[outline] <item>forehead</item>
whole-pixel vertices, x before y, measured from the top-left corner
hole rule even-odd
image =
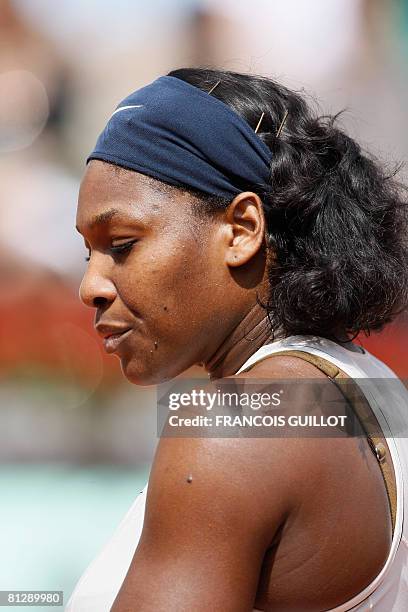
[[[121,214],[127,217],[132,213],[150,223],[156,218],[164,222],[175,217],[182,218],[184,214],[191,212],[191,197],[179,190],[175,189],[139,173],[97,160],[92,160],[88,165],[82,181],[79,193],[77,213],[77,226],[81,230],[91,226],[96,219],[100,223],[106,222],[114,217],[116,221],[120,220]]]

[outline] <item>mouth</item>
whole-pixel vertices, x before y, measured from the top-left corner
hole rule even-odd
[[[107,353],[112,353],[116,351],[121,343],[131,334],[132,328],[127,329],[122,332],[113,333],[104,337],[103,342],[104,348]]]

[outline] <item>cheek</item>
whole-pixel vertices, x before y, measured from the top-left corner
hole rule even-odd
[[[211,307],[211,297],[217,283],[214,267],[209,266],[208,255],[205,250],[190,240],[175,244],[162,245],[160,250],[156,249],[153,254],[145,249],[139,249],[121,270],[116,282],[121,299],[128,309],[132,311],[136,317],[140,318],[143,325],[149,333],[171,334],[173,329],[189,326],[195,327]]]
[[[120,357],[123,372],[131,383],[152,385],[176,376],[201,360],[201,355],[206,349],[214,322],[211,313],[210,294],[211,280],[208,274],[208,265],[205,257],[199,257],[196,246],[192,252],[185,247],[176,252],[167,252],[165,257],[157,254],[144,260],[123,273],[123,282],[121,286],[120,297],[126,308],[132,312],[138,322],[136,332]]]

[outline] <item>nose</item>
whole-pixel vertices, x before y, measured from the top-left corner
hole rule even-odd
[[[117,294],[115,286],[111,280],[104,274],[99,271],[90,263],[85,273],[80,286],[79,293],[80,300],[87,306],[94,308],[106,306],[113,302]]]

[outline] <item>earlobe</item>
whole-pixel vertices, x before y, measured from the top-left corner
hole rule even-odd
[[[225,254],[227,264],[232,267],[237,267],[246,264],[260,249],[265,237],[265,219],[263,209],[262,202],[258,195],[252,192],[244,192],[235,197],[229,206],[227,212],[227,221],[230,226],[230,230],[229,234],[231,238]]]

